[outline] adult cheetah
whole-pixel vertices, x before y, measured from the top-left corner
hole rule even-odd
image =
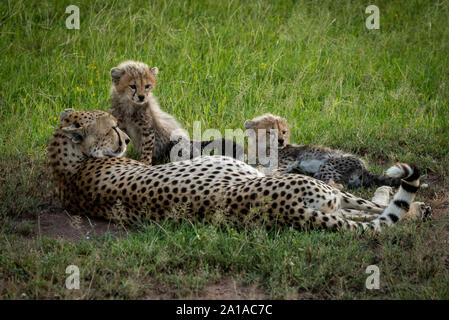
[[[214,211],[219,208],[223,209],[229,221],[239,223],[250,217],[256,222],[263,219],[267,226],[277,224],[301,229],[306,225],[334,230],[346,229],[353,230],[381,230],[382,226],[391,226],[400,220],[408,210],[419,187],[419,170],[413,166],[402,164],[391,169],[389,173],[402,178],[401,186],[388,206],[384,207],[341,191],[311,177],[294,174],[267,176],[245,163],[232,158],[220,156],[210,156],[156,166],[149,166],[131,159],[121,158],[130,139],[118,128],[116,119],[104,111],[80,111],[66,110],[61,113],[59,126],[53,133],[48,148],[48,156],[53,178],[63,205],[69,213],[97,216],[129,223],[144,220],[163,220],[168,218],[175,208],[184,208],[196,220],[211,221]],[[354,209],[379,214],[371,222],[358,222],[343,218],[336,213],[339,209]]]

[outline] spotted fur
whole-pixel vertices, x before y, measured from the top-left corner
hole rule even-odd
[[[227,221],[240,224],[247,220],[258,222],[264,221],[268,227],[276,224],[301,229],[308,226],[334,230],[347,229],[352,230],[381,229],[382,225],[389,226],[400,220],[404,213],[404,203],[410,204],[419,185],[419,172],[414,166],[408,176],[402,177],[401,187],[387,208],[336,189],[312,177],[294,174],[275,176],[264,176],[260,171],[236,159],[220,156],[209,156],[162,165],[152,166],[130,159],[120,157],[125,152],[127,137],[117,126],[117,121],[110,115],[102,111],[82,112],[73,111],[61,115],[61,123],[53,134],[48,147],[48,159],[59,196],[68,213],[90,215],[127,223],[145,220],[161,221],[172,217],[173,210],[181,210],[188,213],[192,220],[213,221],[214,211],[222,210]],[[378,214],[377,218],[370,222],[356,222],[337,215],[338,209],[356,209]]]
[[[111,69],[110,73],[112,82],[112,103],[111,112],[117,119],[119,123],[119,127],[128,134],[137,150],[141,155],[141,161],[147,164],[152,164],[153,160],[158,161],[165,157],[169,154],[169,148],[172,141],[177,141],[183,138],[187,139],[188,135],[176,119],[167,113],[161,110],[157,101],[152,92],[156,86],[157,80],[158,69],[154,67],[150,69],[147,65],[141,62],[129,61],[125,61],[118,66]]]
[[[240,159],[244,158],[244,150],[242,146],[232,140],[222,139],[195,142],[188,139],[188,134],[174,117],[162,110],[152,92],[156,86],[158,70],[155,66],[150,69],[144,62],[126,61],[111,69],[110,73],[112,82],[112,102],[111,113],[118,119],[119,127],[129,135],[137,150],[141,155],[140,161],[150,165],[154,162],[161,163],[170,161],[170,153],[173,147],[177,146],[175,155],[180,158],[187,159],[212,150],[216,150],[218,154],[231,156]]]
[[[291,173],[298,173],[312,176],[327,183],[332,182],[336,184],[343,184],[351,188],[368,187],[375,185],[380,186],[385,185],[398,187],[400,183],[400,179],[396,177],[392,177],[374,174],[370,172],[363,160],[351,154],[321,146],[311,145],[295,145],[289,144],[290,132],[290,127],[285,119],[269,114],[246,121],[245,124],[250,123],[252,128],[257,131],[263,129],[267,130],[271,129],[275,130],[282,139],[279,140],[278,159],[278,167],[273,169],[272,173],[280,174]]]

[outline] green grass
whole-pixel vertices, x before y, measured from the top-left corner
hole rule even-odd
[[[42,213],[42,203],[51,203],[52,189],[44,163],[46,144],[59,119],[59,112],[67,108],[109,110],[109,70],[123,60],[136,59],[160,68],[159,82],[155,92],[164,110],[176,116],[191,133],[193,121],[201,121],[203,128],[242,128],[245,119],[268,112],[284,116],[292,125],[292,142],[322,144],[355,153],[368,159],[371,166],[379,172],[396,160],[412,162],[437,173],[444,181],[449,175],[449,55],[448,2],[414,1],[375,1],[380,9],[380,30],[366,30],[365,25],[367,3],[362,1],[144,1],[137,2],[107,1],[0,1],[0,223],[0,297],[17,298],[138,298],[144,296],[150,285],[163,286],[177,298],[201,294],[207,284],[229,275],[238,278],[240,284],[256,284],[271,298],[449,298],[446,244],[447,218],[421,225],[406,224],[387,232],[376,239],[320,232],[299,233],[289,230],[240,229],[184,223],[180,225],[164,224],[165,233],[156,225],[146,226],[119,239],[109,236],[78,243],[35,236],[29,226],[12,223]],[[65,268],[69,263],[83,266],[82,289],[73,294],[64,288]],[[381,268],[381,290],[364,290],[365,267],[375,263]],[[80,6],[81,30],[67,30],[65,9],[70,3]],[[363,190],[358,193],[367,196],[373,191]],[[433,194],[429,192],[426,200],[432,200]]]
[[[127,238],[117,239],[110,234],[92,240],[75,243],[45,238],[26,242],[16,235],[0,238],[2,249],[0,260],[3,273],[11,277],[2,294],[9,298],[134,298],[143,296],[154,289],[155,283],[176,298],[191,297],[202,293],[206,283],[219,281],[226,274],[232,274],[240,284],[255,282],[272,298],[298,297],[305,298],[424,298],[431,299],[448,297],[448,275],[441,267],[446,248],[439,246],[435,251],[435,246],[439,241],[428,226],[400,226],[393,231],[389,230],[379,238],[358,236],[347,233],[310,232],[305,235],[291,229],[284,230],[256,228],[238,230],[231,228],[197,224],[192,226],[187,223],[177,226],[166,222],[163,226],[152,225],[144,227],[137,233],[130,233]],[[80,267],[80,290],[69,291],[65,287],[65,268],[72,264]],[[377,265],[381,273],[381,286],[379,290],[365,290],[366,267],[373,264]],[[434,230],[442,227],[434,224]],[[430,240],[424,244],[423,239]]]

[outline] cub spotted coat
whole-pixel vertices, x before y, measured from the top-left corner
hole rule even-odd
[[[127,61],[111,69],[110,73],[112,81],[112,104],[111,113],[117,118],[120,128],[128,134],[137,150],[141,155],[141,161],[147,164],[152,164],[152,159],[160,159],[166,156],[169,152],[171,144],[171,140],[177,141],[181,138],[188,138],[187,133],[175,118],[161,110],[157,101],[151,92],[156,87],[158,70],[156,67],[150,69],[146,64],[139,62]]]
[[[144,62],[126,61],[111,69],[110,73],[112,81],[112,104],[111,113],[117,118],[120,128],[129,135],[134,145],[141,156],[141,162],[148,164],[165,162],[170,159],[170,152],[177,143],[176,157],[182,159],[191,158],[203,151],[217,150],[222,155],[228,155],[240,159],[244,157],[243,147],[231,140],[221,139],[194,142],[189,140],[186,132],[175,118],[161,109],[151,90],[156,88],[158,68],[154,67],[150,69]]]
[[[293,145],[289,144],[290,134],[290,127],[284,118],[270,114],[265,114],[261,116],[245,122],[245,127],[257,131],[266,130],[268,136],[271,130],[275,130],[278,135],[278,168],[273,172],[280,173],[297,173],[312,176],[327,183],[343,184],[351,188],[366,187],[374,185],[380,186],[385,185],[398,187],[400,184],[400,179],[393,177],[375,174],[369,171],[364,161],[354,155],[322,146],[312,145]]]

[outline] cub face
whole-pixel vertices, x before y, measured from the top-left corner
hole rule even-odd
[[[282,147],[290,143],[290,127],[286,119],[279,116],[277,116],[267,113],[263,115],[255,118],[251,120],[246,120],[244,124],[246,129],[253,129],[256,134],[256,143],[258,142],[259,132],[262,134],[262,130],[265,130],[267,147],[268,146],[270,139],[271,134],[272,136],[271,130],[277,130],[278,147]]]
[[[157,80],[158,68],[154,67],[150,69],[145,63],[132,61],[125,61],[118,66],[111,69],[110,73],[114,91],[123,99],[129,100],[135,104],[140,105],[146,103],[151,95],[151,91],[155,88]]]
[[[127,145],[130,141],[129,137],[117,127],[117,120],[111,115],[105,112],[97,110],[93,111],[76,111],[69,109],[61,112],[60,117],[60,124],[59,128],[66,137],[67,142],[71,148],[70,154],[82,155],[92,157],[99,158],[107,156],[120,157],[125,153]]]

